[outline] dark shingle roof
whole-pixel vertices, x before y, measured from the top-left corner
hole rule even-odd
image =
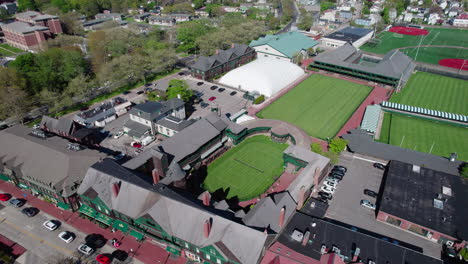
[[[192,119],[190,120],[182,120],[178,118],[170,116],[167,117],[158,121],[157,124],[170,129],[178,132],[184,129],[195,122],[196,121]]]
[[[239,57],[252,50],[248,45],[240,44],[235,44],[234,47],[227,50],[219,50],[218,53],[209,57],[201,56],[196,63],[191,66],[191,68],[203,71],[206,71],[210,69],[214,66],[219,64],[223,64],[227,62],[236,57]]]
[[[329,38],[349,42],[347,43],[352,43],[358,40],[373,31],[372,29],[365,29],[367,28],[349,26],[341,30],[332,33],[326,36],[325,37],[325,38]]]

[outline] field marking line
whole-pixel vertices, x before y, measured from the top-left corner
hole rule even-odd
[[[38,241],[56,249],[56,250],[64,252],[75,257],[77,257],[79,258],[80,256],[73,252],[67,249],[60,247],[49,242],[39,237],[9,221],[5,218],[1,221],[4,223],[12,227],[18,231]]]

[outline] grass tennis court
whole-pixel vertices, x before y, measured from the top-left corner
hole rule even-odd
[[[268,137],[259,135],[246,139],[237,146],[231,149],[208,166],[208,174],[204,182],[204,188],[210,192],[214,192],[220,188],[224,190],[229,189],[227,198],[237,196],[240,201],[249,200],[265,192],[283,172],[283,159],[282,152],[289,146],[286,144],[282,144],[274,142]]]
[[[380,44],[374,46],[367,43],[359,48],[362,50],[380,54],[384,54],[392,50],[397,48],[417,46],[421,43],[421,45],[436,45],[459,46],[464,47],[468,46],[468,31],[461,29],[429,28],[426,28],[430,33],[426,36],[421,36],[403,35],[385,31],[379,34],[377,38],[380,39]],[[468,58],[468,50],[455,48],[427,48],[421,47],[416,60],[422,62],[434,64],[437,64],[439,60],[446,58]],[[411,48],[403,50],[406,54],[414,59],[416,54],[416,49]]]
[[[468,161],[468,155],[468,128],[461,127],[445,123],[426,120],[421,118],[411,117],[395,114],[385,113],[383,124],[379,141],[385,143],[410,149],[442,156],[449,157],[450,153],[457,152],[459,160]]]
[[[302,82],[297,86],[257,114],[260,118],[275,119],[289,122],[301,128],[311,136],[323,139],[334,137],[339,131],[350,117],[372,90],[372,87],[366,86],[343,80],[318,74],[314,74]]]
[[[393,94],[390,100],[392,102],[442,111],[459,114],[468,115],[468,89],[467,82],[463,80],[422,72],[418,72],[413,74],[410,79],[401,92]]]

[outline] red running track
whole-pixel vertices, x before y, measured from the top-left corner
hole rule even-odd
[[[163,248],[150,242],[148,239],[141,242],[136,241],[134,237],[125,235],[123,232],[117,231],[113,233],[108,229],[102,229],[97,225],[85,219],[80,218],[78,212],[73,212],[59,209],[55,205],[41,200],[34,196],[29,192],[16,187],[10,183],[0,180],[0,189],[4,192],[9,193],[15,197],[25,198],[29,206],[35,207],[57,219],[70,225],[86,234],[100,234],[109,240],[113,238],[119,239],[123,244],[118,248],[127,252],[130,256],[135,258],[144,263],[167,263],[165,264],[185,263],[186,259],[182,257],[175,258]],[[22,196],[26,193],[26,197]],[[130,251],[131,248],[133,252]]]
[[[445,59],[438,61],[439,65],[452,68],[459,69],[463,70],[468,71],[468,60],[453,58],[451,59]]]
[[[388,31],[391,32],[406,35],[428,35],[429,33],[430,32],[424,29],[415,28],[407,27],[393,27]]]

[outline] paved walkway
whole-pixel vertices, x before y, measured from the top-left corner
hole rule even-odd
[[[36,207],[43,212],[48,214],[55,218],[72,226],[86,234],[101,234],[107,239],[116,238],[123,242],[119,249],[126,251],[130,256],[143,263],[184,263],[186,262],[185,258],[171,259],[170,254],[165,249],[146,240],[142,242],[138,242],[134,237],[126,235],[119,231],[112,233],[110,229],[102,229],[97,225],[87,220],[80,218],[78,212],[73,212],[59,209],[55,205],[41,200],[28,192],[16,187],[11,183],[0,180],[0,189],[4,192],[9,193],[15,197],[23,198],[27,200],[27,204],[31,206]]]

